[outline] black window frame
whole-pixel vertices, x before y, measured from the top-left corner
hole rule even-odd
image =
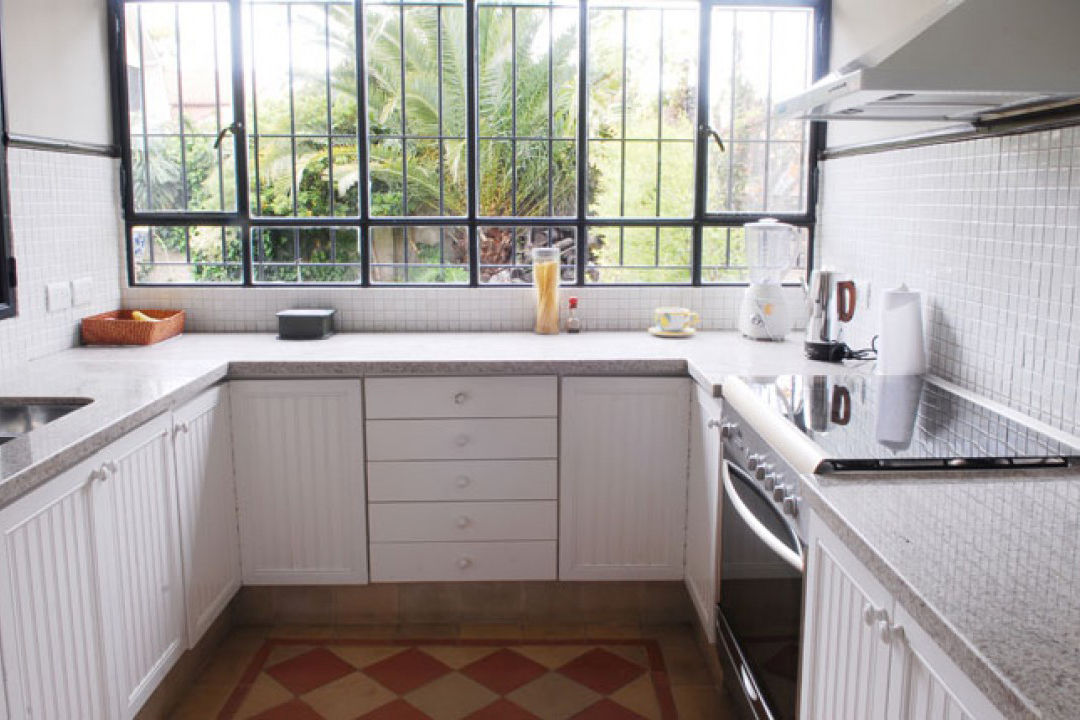
[[[567,217],[530,216],[526,217],[486,216],[479,214],[477,86],[479,69],[476,24],[478,0],[464,0],[469,64],[466,75],[468,193],[467,212],[465,216],[371,216],[369,191],[367,82],[365,50],[366,26],[363,0],[354,0],[356,21],[357,115],[357,141],[360,178],[359,215],[348,217],[285,217],[252,215],[250,205],[246,94],[245,87],[242,0],[215,0],[228,4],[231,19],[232,107],[237,131],[232,132],[237,193],[235,211],[136,212],[131,177],[132,158],[125,48],[125,0],[108,0],[114,77],[120,86],[114,97],[114,125],[121,148],[121,175],[128,285],[136,287],[265,287],[278,288],[361,287],[521,287],[516,283],[486,283],[480,281],[479,232],[481,227],[573,227],[577,231],[575,282],[565,284],[581,287],[701,287],[744,286],[746,282],[702,282],[703,239],[706,228],[735,228],[768,216],[807,230],[806,273],[813,266],[819,185],[818,161],[825,146],[826,123],[815,121],[809,127],[805,210],[797,213],[757,212],[707,212],[708,143],[714,142],[708,128],[711,20],[713,8],[753,9],[807,8],[814,11],[812,77],[815,82],[828,71],[831,25],[831,0],[700,0],[698,53],[697,126],[694,141],[694,186],[693,215],[686,218],[589,216],[587,195],[588,109],[588,60],[589,0],[581,0],[578,6],[578,53],[577,192],[576,215]],[[132,235],[134,226],[234,226],[241,235],[242,278],[240,283],[170,283],[137,281]],[[352,283],[281,283],[256,281],[252,252],[252,230],[285,226],[292,228],[358,227],[361,240],[361,281]],[[587,246],[589,229],[598,227],[690,228],[691,234],[690,282],[671,283],[647,282],[625,283],[588,282]],[[470,252],[468,283],[388,283],[371,282],[371,231],[374,227],[467,226]]]
[[[2,139],[0,146],[0,319],[14,317],[17,313],[17,286],[16,265],[11,240],[9,181],[7,158],[10,139],[7,120],[5,83],[3,76],[3,63],[0,61],[0,132]],[[2,58],[2,47],[0,47],[0,58]]]

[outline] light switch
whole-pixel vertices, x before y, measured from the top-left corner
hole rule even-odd
[[[92,299],[93,285],[93,281],[91,277],[83,277],[72,280],[72,305],[78,307],[90,304]]]
[[[48,312],[56,312],[70,308],[72,303],[72,293],[71,284],[67,281],[50,283],[46,287]]]

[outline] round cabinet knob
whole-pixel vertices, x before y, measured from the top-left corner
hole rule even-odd
[[[778,485],[782,484],[782,476],[779,474],[774,472],[770,472],[764,475],[763,483],[765,488],[770,491],[771,491]]]
[[[463,557],[457,560],[457,565],[459,569],[464,570],[468,568],[472,565],[473,561],[471,559]]]
[[[781,502],[786,498],[788,489],[782,484],[776,484],[773,489],[772,494],[773,500],[777,502]]]
[[[463,392],[457,392],[453,397],[453,402],[457,405],[462,405],[467,401],[468,397],[467,393]]]
[[[761,462],[755,470],[755,478],[760,481],[766,479],[768,475],[772,474],[772,470],[773,466],[769,463]]]
[[[455,444],[459,447],[463,447],[467,445],[470,441],[469,435],[465,434],[461,434],[456,436],[454,440]]]
[[[797,517],[799,513],[799,507],[801,503],[801,499],[797,496],[793,495],[788,495],[783,500],[783,511],[792,517]]]
[[[763,456],[759,454],[752,454],[748,456],[746,463],[749,470],[754,471],[763,460]]]
[[[459,476],[456,480],[456,486],[461,489],[466,488],[470,484],[471,480],[468,476]]]
[[[863,620],[865,625],[872,626],[877,617],[877,610],[869,603],[865,603],[863,609]]]
[[[883,617],[879,624],[879,632],[881,641],[885,644],[890,644],[895,641],[904,641],[904,632],[902,627],[891,624]]]
[[[460,516],[457,520],[457,527],[462,529],[467,528],[471,523],[471,519],[465,516]]]

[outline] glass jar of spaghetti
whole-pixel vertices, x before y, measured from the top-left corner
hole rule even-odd
[[[557,248],[533,248],[532,253],[533,278],[536,291],[536,313],[535,332],[542,334],[557,334],[559,330],[559,299],[560,253]]]

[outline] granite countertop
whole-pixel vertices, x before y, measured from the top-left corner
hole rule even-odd
[[[1009,718],[1076,719],[1080,705],[1080,473],[1075,469],[1058,470],[909,474],[899,481],[876,476],[817,477],[803,485],[804,498],[992,702]]]
[[[0,507],[5,506],[155,416],[186,401],[224,378],[335,377],[459,374],[688,375],[713,395],[718,395],[723,378],[731,374],[773,374],[789,372],[846,372],[853,367],[806,361],[795,332],[786,343],[751,342],[734,332],[700,332],[690,339],[660,339],[643,332],[588,332],[577,335],[542,336],[531,333],[494,333],[418,333],[340,334],[321,341],[281,341],[272,334],[188,334],[148,347],[90,347],[70,349],[38,360],[0,380],[0,397],[45,397],[90,398],[93,402],[40,429],[0,446]]]

